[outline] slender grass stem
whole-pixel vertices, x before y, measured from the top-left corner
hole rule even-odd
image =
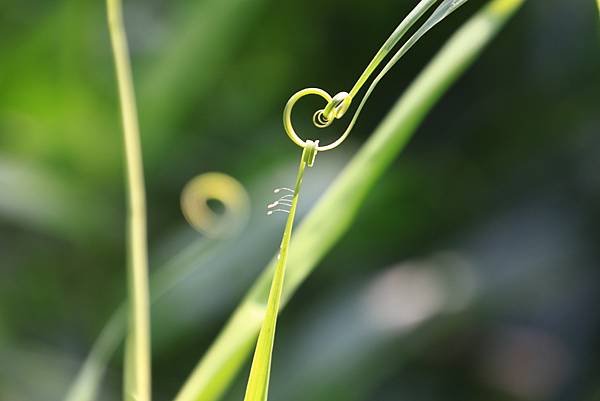
[[[286,265],[299,195],[307,162],[307,148],[304,148],[299,166],[288,216],[283,234],[279,252],[265,310],[265,318],[259,333],[248,381],[244,401],[266,401],[267,397],[270,377],[272,354],[274,343],[276,326],[284,283]],[[313,142],[314,147],[319,146]]]
[[[125,374],[124,399],[134,401],[151,401],[150,324],[146,214],[146,206],[142,155],[135,97],[127,42],[122,13],[122,5],[120,0],[107,0],[108,22],[115,62],[121,109],[124,139],[128,201],[128,263],[129,321],[125,355]]]

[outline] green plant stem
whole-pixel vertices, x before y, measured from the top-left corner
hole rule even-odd
[[[359,78],[350,92],[351,97],[355,97],[365,83],[378,66],[385,58],[388,54],[396,45],[404,35],[438,0],[422,0],[400,24],[381,47]]]
[[[305,147],[299,166],[289,213],[284,230],[271,286],[265,311],[265,318],[261,327],[252,363],[246,390],[244,401],[266,401],[267,398],[276,325],[280,306],[290,241],[301,187],[306,166],[305,156],[307,151]]]
[[[493,0],[472,18],[454,35],[409,88],[335,182],[305,219],[292,240],[288,257],[288,264],[281,302],[283,306],[331,248],[349,228],[362,202],[374,184],[402,149],[428,113],[445,92],[475,60],[477,56],[492,39],[506,21],[525,0]],[[180,401],[215,401],[221,396],[247,358],[265,315],[265,305],[276,260],[274,260],[257,280],[215,341],[190,376],[175,400]]]
[[[138,120],[127,41],[123,21],[121,0],[107,0],[107,5],[109,28],[114,55],[121,108],[126,166],[128,202],[128,262],[129,320],[125,354],[125,372],[124,399],[134,401],[150,401],[151,397],[150,323],[146,215],[146,206],[142,156]]]

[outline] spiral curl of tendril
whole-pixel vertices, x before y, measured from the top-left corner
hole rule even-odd
[[[188,182],[182,192],[180,201],[182,213],[189,224],[196,230],[211,238],[225,238],[230,237],[242,230],[249,218],[250,204],[249,196],[243,186],[231,176],[216,172],[200,174]],[[225,208],[222,213],[215,212],[209,205],[210,200],[221,202]]]
[[[298,146],[306,148],[309,141],[303,140],[294,129],[291,119],[292,112],[296,103],[305,96],[314,95],[321,97],[327,103],[324,107],[313,114],[313,124],[318,128],[325,128],[330,126],[334,120],[342,118],[348,110],[353,100],[363,86],[381,63],[396,46],[400,40],[410,29],[431,7],[440,0],[422,0],[397,27],[375,55],[355,84],[350,92],[340,92],[334,96],[319,88],[305,88],[292,95],[285,106],[283,114],[283,125],[288,136]],[[354,126],[366,102],[379,82],[413,45],[436,25],[461,6],[468,0],[444,0],[430,16],[400,48],[390,59],[372,81],[360,102],[348,126],[338,138],[330,144],[317,146],[315,150],[319,152],[330,150],[339,146],[347,138]]]

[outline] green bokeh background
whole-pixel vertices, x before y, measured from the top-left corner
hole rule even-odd
[[[351,229],[296,294],[281,317],[273,367],[271,399],[291,401],[432,400],[595,400],[600,394],[600,230],[600,66],[598,14],[593,0],[529,0],[470,70],[438,104],[404,152],[371,193]],[[291,184],[299,152],[281,130],[281,110],[292,92],[307,86],[319,86],[332,93],[349,89],[376,50],[416,1],[286,1],[258,0],[134,1],[124,2],[140,116],[148,197],[151,268],[156,271],[188,245],[207,241],[188,227],[179,210],[179,195],[187,180],[203,172],[221,171],[236,177],[250,192],[253,211],[249,226],[234,239],[212,245],[210,257],[190,261],[193,272],[157,304],[154,316],[154,389],[157,401],[171,399],[243,294],[277,249],[284,219],[263,214],[274,188]],[[125,296],[123,152],[113,66],[102,1],[67,0],[54,1],[0,1],[0,401],[60,400],[104,323]],[[306,178],[302,210],[306,211],[447,37],[485,2],[472,0],[419,43],[388,75],[369,101],[351,137],[337,151],[320,154]],[[318,103],[305,102],[298,110],[297,124],[324,141],[334,138],[343,123],[326,132],[311,131],[308,121]],[[114,400],[120,395],[121,357],[110,364],[103,392],[104,400]],[[246,369],[226,399],[241,399]]]

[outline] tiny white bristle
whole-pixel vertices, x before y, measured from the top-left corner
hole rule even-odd
[[[283,209],[274,209],[276,210],[271,210],[267,211],[267,215],[271,215],[277,212],[280,212],[289,214],[290,212],[290,211]]]

